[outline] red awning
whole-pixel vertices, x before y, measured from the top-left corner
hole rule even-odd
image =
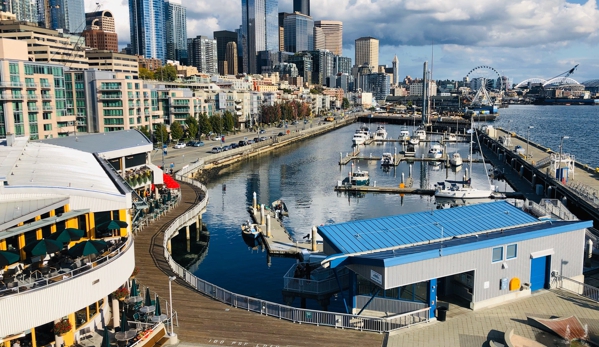
[[[165,186],[170,189],[179,189],[180,187],[180,186],[170,175],[164,174],[163,173],[163,178]]]

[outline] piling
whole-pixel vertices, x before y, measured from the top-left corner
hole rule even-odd
[[[260,207],[260,225],[265,225],[265,213],[264,204],[261,204]]]
[[[186,233],[186,240],[190,240],[190,230],[189,225],[186,225],[185,229]]]
[[[317,227],[315,226],[313,226],[312,231],[312,251],[316,252],[317,250],[318,252],[317,243]]]
[[[267,215],[266,218],[266,235],[269,239],[270,238],[272,237],[271,232],[271,222],[270,215]]]
[[[253,192],[253,201],[252,205],[253,209],[256,209],[257,205],[257,196],[256,192]]]

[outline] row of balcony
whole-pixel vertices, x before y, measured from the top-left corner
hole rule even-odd
[[[24,83],[20,82],[0,82],[0,87],[7,88],[22,88],[24,84]],[[25,83],[25,84],[27,88],[37,88],[39,84],[35,83]],[[52,85],[46,82],[47,83],[41,83],[41,87],[45,89],[53,88],[52,87]]]

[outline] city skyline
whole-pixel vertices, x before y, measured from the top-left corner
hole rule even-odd
[[[343,56],[354,57],[354,40],[363,36],[371,36],[380,40],[380,63],[390,67],[393,57],[397,54],[400,64],[400,78],[410,75],[414,78],[421,78],[423,61],[428,61],[433,68],[433,78],[461,80],[471,69],[481,65],[489,65],[510,78],[516,83],[530,77],[550,78],[568,70],[577,64],[581,64],[571,77],[580,82],[599,77],[596,71],[599,63],[594,57],[599,51],[599,13],[596,0],[555,0],[549,1],[535,0],[520,4],[506,4],[487,1],[480,2],[475,8],[465,1],[457,4],[439,3],[431,1],[419,2],[390,0],[384,3],[370,0],[323,0],[311,4],[311,14],[314,20],[338,20],[344,23],[343,46]],[[241,0],[222,0],[216,8],[211,1],[203,0],[188,9],[188,37],[203,35],[211,36],[213,31],[237,29],[241,23]],[[102,3],[102,9],[115,11],[120,47],[124,47],[129,41],[128,12],[114,10],[122,7],[121,1],[109,0]],[[280,0],[278,12],[292,12],[293,0]],[[93,10],[91,3],[87,3],[87,11]]]

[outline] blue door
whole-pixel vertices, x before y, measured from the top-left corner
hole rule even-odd
[[[531,291],[533,291],[545,288],[546,281],[547,277],[547,262],[548,256],[543,257],[535,258],[531,260],[531,271],[530,275]]]

